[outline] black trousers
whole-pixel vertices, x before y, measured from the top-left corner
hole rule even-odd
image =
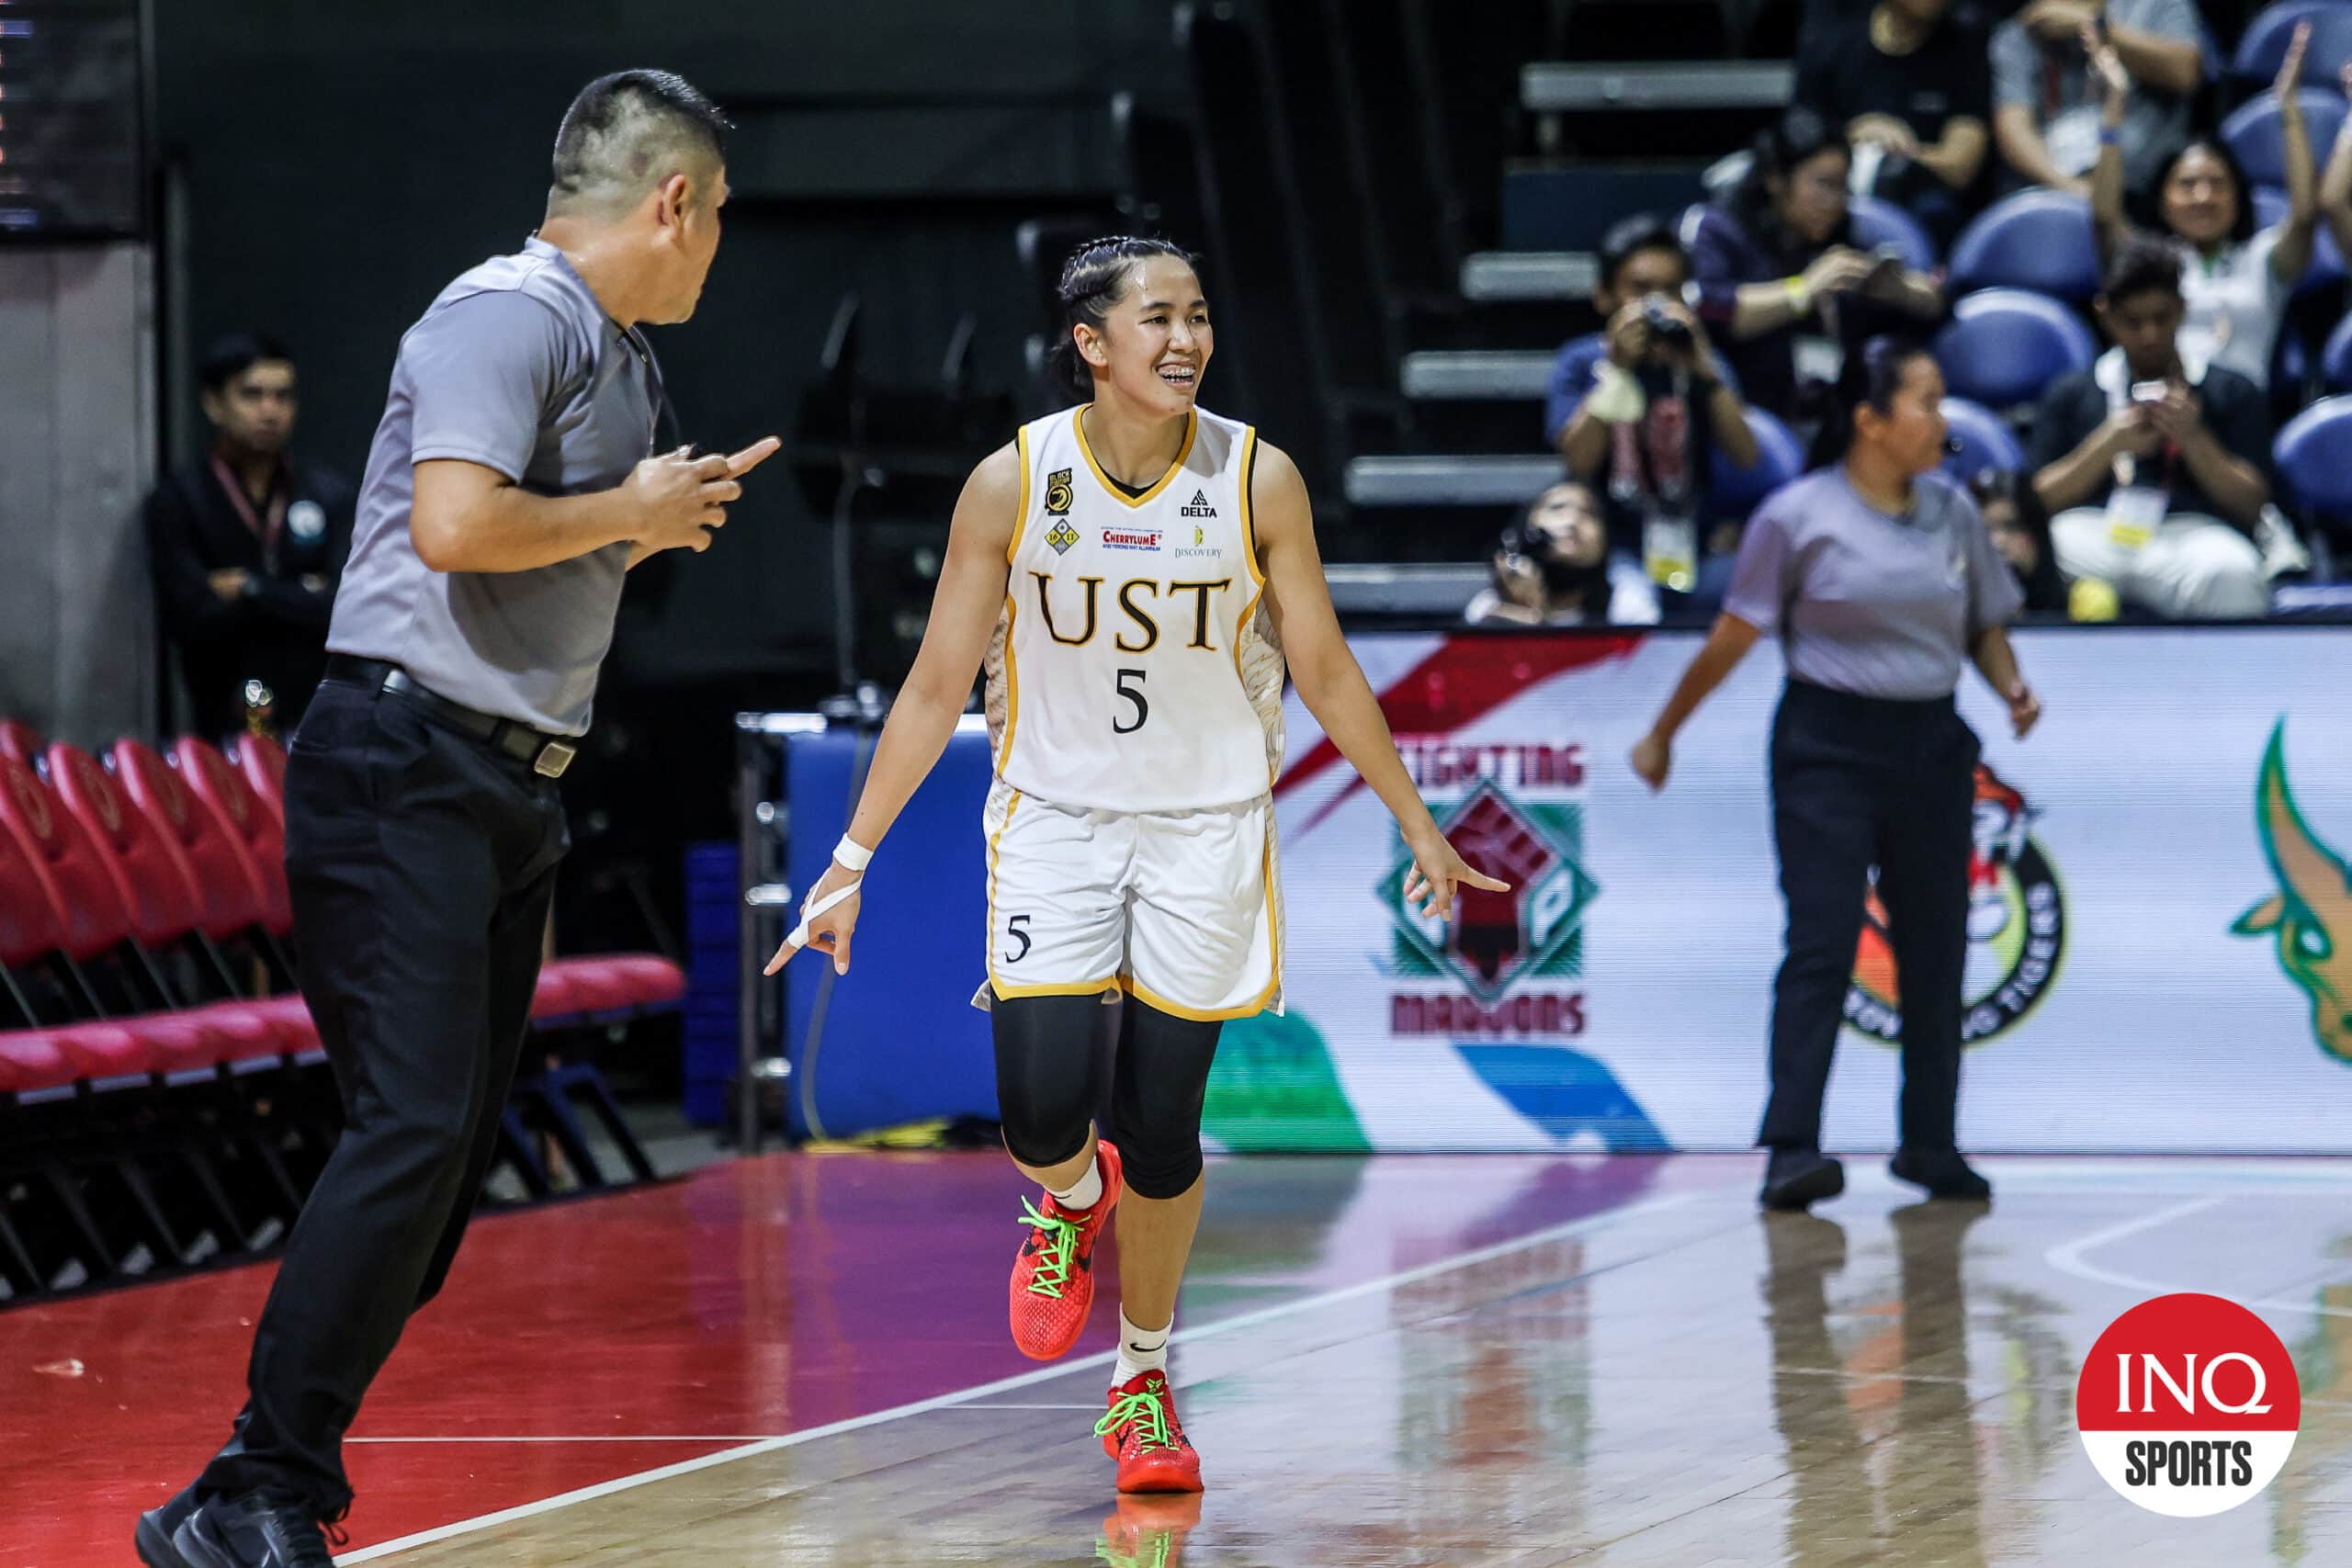
[[[413,1313],[440,1291],[486,1173],[528,1022],[557,865],[570,842],[557,786],[522,763],[429,719],[410,699],[332,682],[321,687],[290,749],[287,783],[288,864],[303,994],[330,1055],[347,1126],[300,1217],[255,1332],[248,1376],[249,1399],[230,1441],[198,1481],[205,1495],[268,1487],[303,1496],[323,1518],[341,1513],[352,1496],[341,1459],[342,1437]]]
[[[1817,1148],[1826,1085],[1861,929],[1871,866],[1887,915],[1900,994],[1903,1082],[1898,1116],[1901,1142],[1917,1150],[1954,1147],[1976,741],[1949,698],[1921,703],[1864,698],[1792,680],[1777,712],[1770,745],[1775,839],[1787,911],[1785,955],[1775,984],[1770,1042],[1771,1090],[1758,1143],[1770,1147]]]

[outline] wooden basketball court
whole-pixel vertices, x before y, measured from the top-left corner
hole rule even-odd
[[[353,1546],[339,1562],[491,1568],[572,1564],[1191,1564],[1534,1568],[1543,1564],[2321,1564],[2352,1558],[2352,1168],[2324,1161],[1989,1160],[1996,1208],[1918,1204],[1863,1159],[1848,1195],[1809,1217],[1757,1213],[1754,1157],[1495,1156],[1219,1160],[1172,1371],[1210,1487],[1199,1502],[1118,1500],[1092,1427],[1108,1378],[1110,1310],[1066,1363],[1028,1364],[1005,1338],[1002,1275],[1019,1236],[1016,1179],[993,1156],[785,1156],[729,1164],[661,1190],[484,1221],[443,1301],[419,1318],[353,1432]],[[0,1437],[16,1458],[0,1482],[0,1568],[94,1568],[129,1563],[131,1517],[175,1490],[226,1429],[265,1269],[0,1314]],[[2071,1403],[2082,1356],[2110,1318],[2153,1293],[2211,1289],[2254,1305],[2287,1340],[2303,1379],[2304,1429],[2271,1490],[2227,1516],[2188,1522],[2142,1512],[2109,1491],[2082,1451]]]

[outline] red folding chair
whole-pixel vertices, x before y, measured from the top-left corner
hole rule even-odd
[[[272,819],[282,836],[284,826],[284,777],[288,760],[284,749],[270,738],[247,734],[232,738],[223,747],[223,754],[243,777],[264,812]]]
[[[276,936],[291,931],[291,914],[284,861],[285,850],[282,819],[272,818],[262,807],[247,781],[213,745],[191,735],[173,743],[167,760],[200,804],[211,811],[263,895],[260,926]]]
[[[0,755],[24,763],[29,767],[35,766],[43,746],[42,739],[32,727],[17,718],[0,719]]]
[[[137,1013],[113,1020],[149,1048],[148,1071],[169,1074],[281,1055],[316,1043],[297,998],[277,1001],[226,1000],[183,1008],[153,956],[136,943],[132,919],[96,842],[27,767],[0,758],[0,823],[24,856],[28,876],[14,886],[16,897],[44,898],[52,913],[55,954],[83,1004],[95,1012],[109,1010],[86,967],[103,958],[124,957],[127,984],[119,990],[116,1010],[161,1006],[172,1010]]]

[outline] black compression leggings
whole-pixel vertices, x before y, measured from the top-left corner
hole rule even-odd
[[[992,1002],[991,1016],[1001,1113],[1007,1147],[1016,1160],[1035,1169],[1069,1161],[1085,1147],[1089,1123],[1100,1122],[1121,1154],[1126,1186],[1146,1199],[1173,1199],[1188,1191],[1202,1172],[1200,1127],[1209,1072],[1222,1024],[1181,1019],[1126,997],[1107,1007],[1099,996],[1023,998]]]

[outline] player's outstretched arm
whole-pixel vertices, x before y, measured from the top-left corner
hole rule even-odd
[[[867,852],[876,851],[900,811],[943,754],[964,707],[1004,603],[1012,540],[1020,504],[1021,457],[1011,444],[984,459],[967,481],[955,509],[948,548],[918,657],[889,713],[846,836]],[[847,973],[850,942],[862,899],[854,891],[816,914],[835,894],[856,887],[864,870],[834,862],[804,900],[805,944],[831,952],[837,973]],[[766,966],[775,975],[799,946],[802,932],[796,930]]]
[[[1376,697],[1345,640],[1331,602],[1314,535],[1311,504],[1295,463],[1278,448],[1261,443],[1251,479],[1251,519],[1269,604],[1299,696],[1333,743],[1394,815],[1416,863],[1406,878],[1404,896],[1408,904],[1425,902],[1429,912],[1449,919],[1461,885],[1504,892],[1510,886],[1470,868],[1440,832],[1404,766]]]

